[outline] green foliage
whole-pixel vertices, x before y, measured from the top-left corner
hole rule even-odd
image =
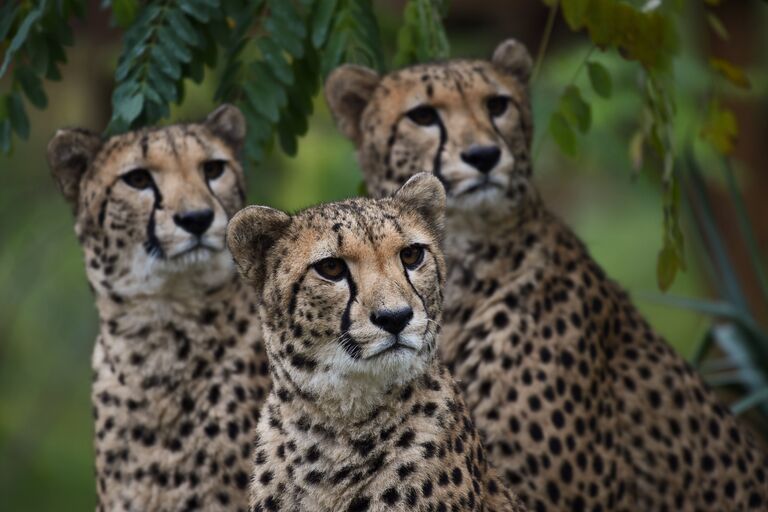
[[[542,0],[551,8],[561,7],[564,19],[573,31],[585,30],[595,48],[616,50],[623,58],[638,63],[642,79],[639,91],[644,102],[638,129],[631,137],[628,144],[630,157],[636,170],[645,169],[649,173],[661,176],[663,214],[662,245],[657,260],[657,278],[659,289],[666,290],[672,284],[678,271],[686,268],[684,239],[680,225],[680,197],[678,175],[672,171],[677,157],[673,135],[675,113],[674,82],[671,64],[677,53],[678,41],[676,21],[681,9],[680,1],[647,3],[640,7],[618,0]],[[549,132],[562,151],[569,156],[575,156],[579,150],[575,132],[587,133],[590,125],[590,107],[574,84],[582,68],[586,65],[590,84],[595,93],[603,99],[611,98],[612,82],[609,71],[597,61],[589,60],[592,49],[565,89],[557,108],[552,114],[549,125]],[[722,106],[714,95],[700,126],[700,135],[720,153],[727,155],[733,151],[738,129],[733,113]],[[710,56],[708,64],[714,72],[736,87],[748,89],[751,85],[745,71],[724,59]],[[712,10],[706,12],[708,26],[721,39],[728,39],[727,29]],[[715,0],[708,5],[718,5]]]
[[[404,23],[398,34],[398,52],[394,60],[394,67],[402,67],[417,62],[423,62],[433,59],[443,59],[449,56],[449,45],[442,27],[442,19],[447,13],[450,0],[410,0],[404,11]]]
[[[115,74],[116,86],[112,95],[113,112],[107,131],[108,135],[156,123],[170,114],[170,104],[183,102],[186,80],[201,82],[207,70],[218,70],[219,81],[215,100],[237,103],[243,110],[249,126],[245,152],[250,161],[260,162],[276,137],[284,151],[292,156],[297,151],[298,137],[306,133],[313,99],[327,73],[342,63],[355,63],[385,72],[378,22],[370,0],[160,0],[146,3],[138,0],[102,0],[102,6],[111,10],[113,23],[126,30]],[[63,44],[71,44],[72,35],[60,19],[68,19],[73,12],[82,13],[84,0],[45,1],[33,5],[9,3],[0,8],[0,41],[8,41],[0,70],[0,76],[14,64],[14,78],[11,92],[0,97],[0,151],[9,152],[12,132],[25,139],[29,132],[29,123],[21,96],[22,92],[30,103],[43,109],[47,102],[41,78],[58,79],[57,63],[64,60]],[[448,44],[442,24],[449,3],[444,0],[411,0],[405,8],[405,19],[399,40],[398,62],[448,57]]]
[[[0,6],[0,48],[4,48],[0,65],[0,79],[12,70],[10,90],[0,94],[0,152],[8,154],[12,148],[12,132],[24,140],[29,136],[29,122],[23,98],[37,108],[44,109],[48,103],[42,84],[42,80],[60,80],[59,65],[66,62],[64,47],[72,44],[74,38],[66,22],[74,15],[82,16],[85,6],[85,0],[41,0],[37,2],[7,2]]]
[[[604,66],[598,62],[594,61],[587,62],[588,73],[592,88],[598,95],[605,99],[609,99],[612,92],[612,82],[610,74]]]

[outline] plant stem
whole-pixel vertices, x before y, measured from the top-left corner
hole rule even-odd
[[[539,47],[533,71],[531,77],[531,82],[534,82],[539,72],[550,39],[559,6],[559,1],[556,1],[550,8],[543,35]]]
[[[740,231],[750,256],[751,262],[759,284],[764,299],[768,301],[768,277],[766,275],[761,254],[756,240],[754,236],[754,231],[747,211],[745,202],[738,185],[729,159],[725,157],[724,162],[723,171],[725,175],[728,187],[736,212]]]

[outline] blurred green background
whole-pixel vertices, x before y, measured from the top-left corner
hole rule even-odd
[[[76,40],[60,83],[47,84],[51,106],[44,112],[31,110],[32,135],[28,141],[18,142],[11,158],[0,157],[0,492],[0,510],[93,510],[94,498],[89,394],[91,350],[98,323],[72,227],[71,212],[56,190],[45,160],[45,145],[58,126],[82,126],[101,131],[108,119],[113,70],[121,44],[120,31],[109,27],[109,18],[94,1],[87,20],[75,25]],[[580,140],[580,157],[565,159],[545,132],[549,114],[589,49],[585,38],[574,35],[558,20],[541,72],[533,86],[537,154],[535,173],[544,198],[582,237],[599,263],[635,296],[639,308],[680,353],[687,357],[711,321],[696,314],[663,306],[647,297],[656,292],[656,256],[661,244],[661,197],[657,183],[633,172],[626,144],[638,125],[640,101],[635,67],[614,54],[595,52],[593,58],[605,64],[614,76],[614,96],[606,101],[592,95],[584,72],[577,79],[593,109],[593,129]],[[308,136],[301,139],[298,155],[290,159],[275,151],[261,167],[249,169],[249,201],[289,210],[355,195],[361,182],[352,146],[337,133],[322,98],[318,97]],[[504,37],[514,36],[524,41],[535,55],[546,19],[546,10],[539,1],[454,0],[446,24],[454,56],[486,57]],[[746,182],[767,169],[750,153],[766,141],[766,71],[768,64],[765,9],[746,1],[744,7],[725,12],[723,20],[741,24],[732,41],[734,59],[752,70],[753,92],[732,98],[741,123],[752,130],[738,149],[744,162],[740,176]],[[676,65],[679,94],[678,125],[681,131],[690,130],[689,120],[705,103],[702,97],[711,77],[701,65],[700,53],[711,49],[704,18],[693,8],[690,19],[683,21],[681,55]],[[700,267],[695,237],[688,236],[689,270],[678,277],[670,293],[695,297],[708,296],[710,287]],[[183,107],[174,109],[174,120],[199,119],[214,107],[211,101],[215,80],[207,80],[201,86],[189,86]],[[378,2],[385,51],[392,50],[402,2]],[[767,178],[756,177],[748,188],[748,197],[758,196]],[[754,217],[762,235],[766,224],[758,204]]]

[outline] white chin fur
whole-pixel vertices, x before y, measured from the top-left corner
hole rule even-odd
[[[113,291],[125,297],[155,295],[182,295],[197,291],[203,291],[220,286],[233,277],[236,270],[230,254],[225,250],[216,251],[204,248],[199,248],[179,254],[171,258],[160,258],[148,255],[142,246],[137,246],[133,251],[129,273],[113,282]]]
[[[497,187],[487,187],[459,195],[455,195],[451,194],[448,199],[448,209],[467,211],[470,210],[474,211],[479,210],[490,210],[499,205],[505,198],[504,190]]]
[[[353,359],[338,342],[328,342],[316,355],[321,367],[331,367],[330,371],[315,372],[301,385],[306,391],[331,400],[348,409],[362,411],[377,404],[386,391],[394,386],[405,384],[423,373],[431,357],[425,350],[428,341],[424,338],[427,325],[426,319],[419,321],[415,319],[401,335],[401,343],[415,349],[402,348],[382,353],[368,359],[364,359],[392,343],[392,337],[385,334],[380,329],[361,329],[354,338],[364,346],[362,359]],[[426,336],[434,336],[433,328]],[[361,338],[368,338],[363,342]]]

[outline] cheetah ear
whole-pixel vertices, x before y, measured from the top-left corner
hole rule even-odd
[[[514,39],[507,39],[497,46],[493,53],[492,59],[492,64],[498,69],[505,73],[513,76],[517,78],[525,85],[527,85],[531,74],[533,62],[531,57],[528,51],[523,44]]]
[[[360,124],[363,112],[380,81],[379,75],[371,69],[354,65],[344,65],[337,68],[328,76],[324,87],[326,100],[338,127],[347,138],[351,139],[357,147],[361,142],[362,136]]]
[[[232,148],[235,152],[239,152],[242,147],[247,131],[246,121],[241,111],[236,107],[230,104],[223,104],[206,117],[204,124],[212,133],[219,137]]]
[[[412,176],[394,195],[394,199],[402,205],[405,211],[415,212],[426,220],[430,226],[436,230],[440,239],[443,236],[446,204],[446,194],[443,184],[433,175],[423,172]]]
[[[284,212],[264,206],[249,206],[239,211],[229,222],[226,235],[227,244],[240,273],[247,282],[259,290],[263,287],[266,269],[265,265],[268,252],[291,221],[290,216]]]
[[[89,167],[100,148],[102,140],[99,136],[87,130],[81,129],[59,129],[47,145],[47,159],[53,176],[57,182],[60,190],[66,200],[76,212],[81,178]]]

